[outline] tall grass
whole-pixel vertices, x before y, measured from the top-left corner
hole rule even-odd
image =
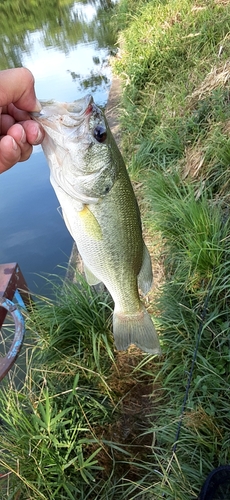
[[[148,454],[145,448],[150,440],[141,437],[149,422],[143,412],[152,405],[148,399],[154,376],[146,377],[144,365],[152,366],[152,357],[138,353],[119,357],[114,351],[111,334],[111,299],[106,292],[96,293],[79,274],[77,285],[66,281],[60,285],[53,286],[56,299],[38,298],[27,315],[27,345],[26,368],[23,385],[15,387],[16,371],[5,382],[0,395],[0,434],[1,446],[0,471],[7,476],[0,483],[2,499],[28,498],[33,499],[86,499],[129,498],[129,490],[136,495],[140,492],[138,482],[143,480],[149,461]],[[132,481],[137,478],[137,485]],[[141,405],[142,400],[144,404],[143,411]],[[140,371],[138,366],[141,360]]]
[[[107,424],[113,420],[113,411],[115,404],[112,399],[106,380],[106,373],[113,362],[109,326],[106,331],[106,322],[109,324],[110,308],[108,304],[108,296],[95,294],[79,276],[79,287],[66,283],[61,288],[56,286],[57,301],[42,299],[34,305],[27,318],[27,327],[33,343],[29,349],[26,378],[19,392],[13,384],[5,386],[0,396],[1,438],[1,456],[0,463],[4,471],[10,472],[9,484],[5,486],[5,496],[0,498],[14,498],[18,492],[24,498],[86,498],[86,492],[95,480],[95,474],[102,469],[97,462],[97,455],[105,447],[95,433],[94,426]]]
[[[153,453],[157,463],[158,479],[153,482],[146,475],[145,497],[175,499],[197,498],[202,482],[213,467],[229,462],[229,385],[230,381],[229,290],[230,263],[229,230],[229,93],[230,68],[229,64],[230,46],[228,17],[230,8],[226,2],[210,1],[198,5],[195,1],[154,1],[135,3],[122,1],[118,13],[126,20],[120,36],[121,54],[113,66],[124,82],[122,98],[123,150],[132,175],[143,184],[148,210],[144,215],[146,226],[151,229],[151,235],[160,235],[165,279],[160,288],[157,302],[153,304],[159,328],[164,356],[156,378],[161,381],[162,399],[154,414],[154,422],[149,431],[155,433],[156,441]],[[190,371],[194,363],[194,367],[185,412],[181,413]],[[178,441],[175,445],[180,418],[182,423]],[[198,348],[196,360],[193,355],[197,344]]]

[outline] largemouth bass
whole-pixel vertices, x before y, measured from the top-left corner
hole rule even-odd
[[[149,253],[143,240],[140,213],[131,183],[122,157],[102,112],[94,103],[90,95],[71,103],[41,102],[43,108],[40,114],[31,114],[44,128],[46,133],[42,146],[50,168],[50,180],[61,206],[66,225],[76,243],[84,264],[84,268],[87,281],[92,286],[102,281],[114,299],[113,330],[115,344],[118,350],[126,350],[130,344],[134,344],[147,353],[161,354],[158,337],[151,319],[141,302],[138,287],[146,294],[150,290],[152,283],[152,269]]]

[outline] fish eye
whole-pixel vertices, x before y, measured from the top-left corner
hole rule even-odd
[[[105,127],[101,126],[103,125],[99,125],[95,127],[93,134],[95,139],[100,143],[106,142],[105,141],[107,137],[107,133]]]

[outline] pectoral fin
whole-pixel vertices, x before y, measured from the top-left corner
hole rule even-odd
[[[84,205],[84,207],[79,213],[80,218],[82,222],[84,225],[84,229],[85,233],[93,238],[93,239],[98,240],[102,239],[102,231],[100,226],[96,218],[89,208],[88,205]]]

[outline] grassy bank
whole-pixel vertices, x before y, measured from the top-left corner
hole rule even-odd
[[[158,317],[164,351],[164,360],[159,372],[165,399],[157,410],[156,441],[159,448],[154,449],[159,461],[158,470],[162,476],[162,483],[149,486],[150,498],[161,498],[165,491],[166,498],[175,499],[196,498],[201,482],[212,468],[229,462],[229,421],[230,411],[229,388],[230,359],[229,308],[229,201],[230,147],[229,134],[230,112],[229,98],[230,64],[229,3],[217,0],[204,2],[184,1],[154,1],[138,3],[121,1],[120,12],[123,28],[120,34],[121,51],[114,67],[123,80],[122,108],[123,146],[132,176],[143,184],[148,207],[145,218],[152,235],[162,238],[161,257],[166,279],[159,289],[158,299],[154,306]],[[194,368],[186,406],[184,410],[181,429],[178,433],[183,402],[193,362]]]
[[[120,51],[113,68],[123,80],[122,104],[122,148],[131,176],[140,186],[145,230],[154,261],[161,264],[161,279],[148,306],[155,319],[162,345],[163,355],[160,360],[132,349],[127,353],[116,353],[113,348],[111,333],[111,302],[106,294],[95,294],[80,277],[81,289],[69,284],[56,289],[57,301],[41,299],[28,316],[27,329],[31,336],[31,345],[26,345],[27,365],[24,384],[17,392],[12,375],[0,394],[1,440],[0,472],[8,475],[0,483],[2,499],[156,500],[163,497],[169,500],[195,500],[206,476],[215,466],[230,463],[230,366],[229,305],[230,245],[229,241],[230,79],[230,7],[226,1],[197,2],[185,0],[137,2],[130,0],[121,0],[115,21],[119,30]],[[182,412],[186,389],[188,396]]]
[[[153,459],[148,460],[146,450],[151,449],[153,436],[149,429],[151,422],[149,415],[152,409],[152,394],[155,393],[154,404],[159,397],[160,387],[155,381],[155,364],[151,356],[144,356],[137,349],[126,353],[114,353],[111,332],[111,300],[107,293],[97,293],[87,285],[80,274],[77,286],[67,282],[55,287],[56,300],[41,298],[33,305],[27,316],[27,342],[24,347],[27,359],[25,374],[17,366],[4,383],[0,396],[0,428],[1,450],[0,464],[1,478],[1,499],[71,499],[91,499],[130,498],[141,491],[137,482],[151,472],[148,468]],[[15,381],[24,380],[20,387],[16,386]]]

